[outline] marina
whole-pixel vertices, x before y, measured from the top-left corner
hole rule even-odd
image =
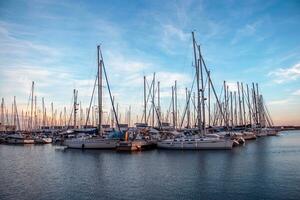
[[[61,114],[58,125],[53,122],[58,120],[53,113],[53,103],[51,103],[52,117],[47,116],[43,97],[42,101],[42,110],[38,110],[35,92],[35,84],[33,80],[29,99],[30,108],[25,117],[19,115],[15,96],[12,106],[12,112],[8,114],[3,97],[1,104],[1,142],[9,144],[47,144],[58,141],[60,145],[75,149],[115,149],[119,151],[139,151],[156,148],[167,149],[196,150],[230,150],[235,146],[246,145],[246,140],[254,139],[265,136],[276,136],[281,129],[275,128],[270,114],[257,84],[252,83],[252,87],[250,91],[247,83],[245,91],[242,83],[237,82],[237,93],[230,90],[225,80],[220,94],[217,94],[212,79],[212,75],[207,67],[199,45],[194,37],[196,33],[192,32],[192,40],[195,74],[190,90],[186,87],[186,99],[183,110],[178,110],[177,80],[172,88],[172,94],[170,110],[167,110],[166,119],[162,118],[164,114],[160,106],[160,81],[155,80],[155,72],[149,87],[146,77],[144,75],[144,109],[142,113],[141,122],[134,122],[135,126],[130,126],[130,112],[127,113],[128,124],[121,124],[112,93],[106,68],[100,45],[97,46],[97,73],[89,105],[86,111],[86,118],[83,118],[83,109],[78,107],[78,91],[74,88],[73,105],[70,113],[66,113],[66,107],[64,107],[64,126]],[[103,111],[103,82],[106,83],[111,107],[110,124],[104,124]],[[95,108],[98,112],[91,113],[93,100],[99,103]],[[77,111],[81,112],[80,120],[78,125]],[[90,125],[90,114],[95,120]],[[7,122],[10,114],[11,124]],[[68,122],[66,116],[70,115]],[[214,108],[210,109],[213,103]]]
[[[73,1],[69,0],[12,0],[0,2],[0,200],[170,200],[300,200],[300,192],[300,0],[279,1],[237,0],[150,0]]]

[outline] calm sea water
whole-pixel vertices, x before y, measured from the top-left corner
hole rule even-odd
[[[56,199],[175,199],[300,199],[300,131],[284,132],[281,136],[260,138],[255,141],[250,141],[244,146],[227,151],[177,151],[157,150],[134,153],[118,153],[114,151],[80,150],[62,150],[55,146],[49,145],[40,146],[36,145],[18,146],[0,145],[0,199]]]

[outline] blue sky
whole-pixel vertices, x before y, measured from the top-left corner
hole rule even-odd
[[[13,0],[0,2],[0,95],[10,104],[15,94],[20,105],[27,106],[31,81],[35,80],[38,99],[45,97],[48,107],[52,101],[57,108],[71,103],[73,87],[79,89],[79,99],[83,105],[87,105],[96,71],[96,45],[101,43],[105,61],[113,92],[122,110],[132,104],[135,114],[142,113],[142,102],[143,74],[150,78],[155,71],[162,87],[162,105],[166,108],[170,104],[171,86],[177,79],[181,94],[185,87],[190,87],[194,71],[192,67],[192,52],[191,31],[195,30],[197,39],[201,44],[204,58],[212,72],[212,77],[219,91],[223,80],[233,83],[237,81],[247,83],[258,82],[276,123],[281,124],[300,124],[300,1],[294,1],[149,1],[61,1]],[[182,101],[185,96],[180,94]]]

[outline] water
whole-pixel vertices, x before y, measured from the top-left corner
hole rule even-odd
[[[39,145],[20,146],[0,145],[0,199],[56,199],[159,199],[300,199],[300,131],[286,132],[280,136],[260,138],[255,141],[247,141],[246,146],[226,151],[179,151],[157,150],[134,153],[118,153],[114,151],[80,150],[63,150],[51,145],[37,146]]]

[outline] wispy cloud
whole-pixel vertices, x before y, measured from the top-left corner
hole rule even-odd
[[[300,96],[300,89],[298,90],[297,90],[292,93],[293,95]]]
[[[268,105],[285,105],[290,102],[290,99],[284,99],[280,100],[276,100],[270,101],[269,100]]]
[[[233,39],[231,40],[231,44],[233,45],[237,43],[241,40],[245,38],[250,37],[256,34],[257,30],[262,23],[261,19],[252,23],[247,24],[241,28],[237,30],[235,35]]]
[[[273,78],[273,80],[274,82],[279,84],[291,81],[296,80],[300,77],[300,63],[298,63],[289,68],[280,68],[270,72],[269,73],[268,75]]]

